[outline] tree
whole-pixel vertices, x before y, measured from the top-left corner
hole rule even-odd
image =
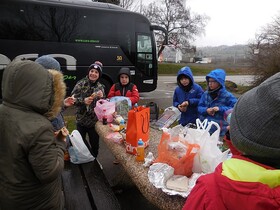
[[[182,0],[159,0],[161,1],[154,2],[143,8],[143,13],[151,22],[151,23],[162,27],[166,29],[168,33],[168,43],[176,47],[183,48],[191,48],[191,42],[195,40],[195,37],[205,32],[205,27],[209,19],[207,15],[192,14],[190,8],[184,8]],[[164,34],[160,33],[156,33],[157,38],[161,43],[164,39]],[[164,46],[161,46],[159,54],[164,48]]]
[[[249,55],[249,59],[250,65],[256,76],[256,79],[254,85],[258,85],[269,77],[280,71],[280,12],[272,22],[263,27],[260,33],[255,35],[255,40],[248,44],[250,50]]]

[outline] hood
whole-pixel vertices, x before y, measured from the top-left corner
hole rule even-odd
[[[131,82],[131,78],[130,69],[126,67],[122,67],[124,68],[121,68],[118,74],[118,81],[121,85],[120,79],[120,75],[123,74],[124,74],[128,75],[129,79],[129,83],[128,84]]]
[[[192,73],[191,69],[187,66],[186,66],[182,68],[178,71],[177,76],[177,84],[180,86],[181,85],[179,81],[179,77],[180,75],[184,75],[190,78],[192,84],[194,84],[193,74]]]
[[[43,66],[32,61],[26,60],[24,61],[14,61],[7,66],[3,74],[2,85],[3,105],[22,110],[27,111],[33,111],[38,113],[44,115],[50,119],[54,118],[60,112],[63,101],[65,94],[66,87],[63,81],[63,75],[59,72],[55,70],[50,70],[46,71]]]
[[[207,83],[209,79],[209,78],[213,78],[214,79],[223,87],[225,87],[225,80],[226,74],[224,70],[222,69],[214,69],[216,70],[212,70],[206,77]]]

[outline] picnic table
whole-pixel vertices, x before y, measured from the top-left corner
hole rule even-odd
[[[177,210],[182,209],[186,199],[178,195],[169,195],[165,193],[160,189],[158,189],[149,181],[148,176],[148,168],[143,166],[143,163],[136,161],[134,155],[127,153],[124,144],[118,144],[107,138],[108,134],[113,131],[110,129],[108,125],[104,125],[100,122],[97,122],[96,126],[96,130],[102,140],[105,142],[107,146],[122,165],[125,171],[130,177],[131,179],[138,188],[143,195],[152,203],[159,208],[165,210]],[[150,132],[149,145],[145,150],[145,156],[151,151],[155,157],[157,157],[157,147],[160,141],[162,131],[150,128]]]

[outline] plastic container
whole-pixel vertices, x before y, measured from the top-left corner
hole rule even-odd
[[[137,146],[137,150],[136,161],[140,162],[144,162],[145,153],[144,148],[144,143],[141,138],[140,140],[139,138]]]

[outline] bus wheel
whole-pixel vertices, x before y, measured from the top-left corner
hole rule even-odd
[[[100,83],[104,85],[105,86],[105,90],[106,96],[107,96],[112,85],[109,81],[103,78],[101,78],[100,81]]]

